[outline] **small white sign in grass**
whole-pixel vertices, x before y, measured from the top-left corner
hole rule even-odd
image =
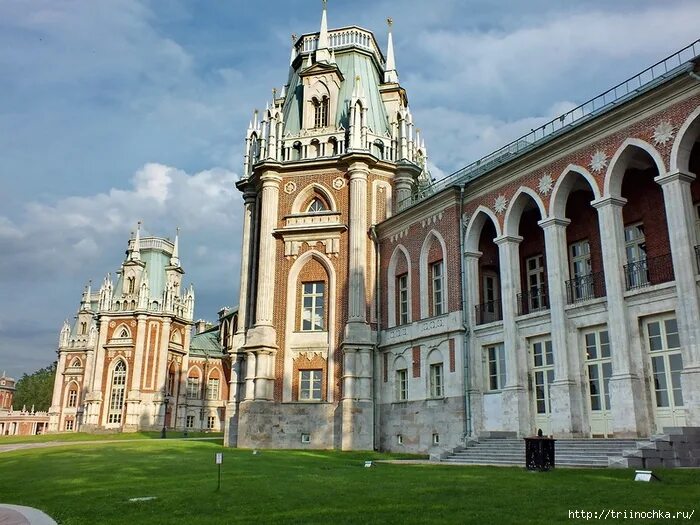
[[[154,496],[147,496],[145,497],[139,497],[131,498],[127,501],[133,502],[137,502],[154,500],[158,498]]]

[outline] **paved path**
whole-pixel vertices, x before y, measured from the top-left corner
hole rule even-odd
[[[5,504],[0,504],[0,525],[57,525],[56,521],[40,510],[30,507]]]
[[[169,438],[164,440],[158,439],[129,439],[107,440],[64,441],[31,442],[0,445],[0,453],[28,449],[62,446],[81,445],[124,443],[143,442],[159,442],[186,441],[209,440],[219,440],[223,437],[200,437],[196,438]],[[0,520],[0,525],[6,524]]]

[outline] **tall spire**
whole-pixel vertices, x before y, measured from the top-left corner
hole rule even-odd
[[[387,58],[386,57],[384,80],[385,83],[398,83],[398,75],[396,69],[393,45],[392,30],[393,20],[387,17],[388,31]]]
[[[90,280],[84,291],[82,296],[81,307],[81,311],[91,311],[91,280]]]
[[[131,260],[140,261],[140,231],[141,221],[138,221],[136,234],[134,242],[134,246],[131,252]]]
[[[178,267],[180,266],[179,253],[178,244],[179,246],[179,226],[176,230],[176,234],[174,242],[174,246],[172,254],[170,261],[171,266]]]
[[[322,62],[320,61],[328,62],[330,59],[330,54],[328,49],[329,43],[327,21],[327,0],[322,0],[323,9],[322,14],[321,23],[316,54],[316,62]]]
[[[297,35],[293,33],[291,36],[291,50],[290,63],[290,67],[291,67],[297,55],[297,50],[296,52],[295,44],[297,39]]]

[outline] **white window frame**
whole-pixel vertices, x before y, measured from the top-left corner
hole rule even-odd
[[[433,316],[438,316],[445,313],[444,300],[444,264],[443,259],[430,264],[430,268],[432,285],[432,296]]]
[[[325,295],[326,283],[322,281],[302,282],[301,299],[301,324],[300,329],[304,332],[320,332],[325,331]],[[306,306],[306,299],[309,299],[310,305]]]
[[[396,396],[396,400],[400,402],[408,400],[408,369],[403,368],[401,369],[397,369],[395,373]]]
[[[299,401],[308,402],[318,402],[322,401],[322,369],[306,369],[304,370],[299,370]]]
[[[220,378],[215,378],[209,377],[207,385],[207,400],[219,400],[220,392]]]
[[[122,423],[122,414],[125,400],[127,376],[127,368],[124,361],[120,360],[113,368],[109,403],[108,408],[108,418],[107,423],[113,425]]]
[[[398,309],[397,307],[398,314],[397,325],[404,325],[409,323],[409,310],[408,277],[408,273],[404,273],[396,277],[398,293]]]
[[[534,312],[544,309],[544,287],[546,282],[545,277],[545,263],[543,254],[538,254],[531,257],[526,258],[525,263],[526,270],[528,301],[529,311]]]
[[[201,381],[199,376],[192,376],[188,375],[186,383],[186,399],[200,399],[201,393],[200,387]]]
[[[193,415],[186,415],[186,428],[189,429],[193,429],[194,427],[195,416]]]
[[[66,431],[73,431],[74,429],[74,420],[72,419],[67,419],[64,424],[64,427]]]
[[[215,428],[217,416],[209,415],[207,419],[207,428],[208,430],[212,430]]]
[[[486,378],[487,390],[492,392],[496,391],[500,391],[505,387],[506,381],[506,371],[505,348],[503,343],[500,343],[484,347],[486,362]]]
[[[440,398],[444,397],[444,371],[443,362],[438,363],[432,363],[429,367],[429,376],[430,398]]]

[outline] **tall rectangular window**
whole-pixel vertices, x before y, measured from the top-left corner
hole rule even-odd
[[[506,375],[505,355],[504,344],[497,344],[486,348],[487,354],[488,380],[489,390],[493,391],[503,389],[505,385]]]
[[[434,398],[443,397],[443,367],[442,363],[430,364],[430,372],[429,376],[430,380],[430,396]]]
[[[403,401],[407,400],[408,378],[408,373],[407,369],[400,369],[396,371],[396,399],[399,401]]]
[[[209,378],[207,386],[207,399],[212,400],[219,400],[219,378]]]
[[[301,331],[324,331],[325,309],[325,282],[310,282],[302,284],[302,322]]]
[[[442,315],[444,312],[444,306],[443,299],[444,295],[443,270],[443,260],[431,264],[432,293],[433,311],[433,316]]]
[[[645,236],[643,223],[630,225],[625,227],[624,232],[626,257],[627,261],[626,273],[627,287],[629,289],[640,287],[649,284]]]
[[[71,419],[65,421],[65,430],[68,431],[72,431],[74,427],[74,421]]]
[[[186,417],[186,428],[190,429],[194,428],[194,417],[193,415],[189,415],[187,416]]]
[[[216,420],[216,417],[214,416],[208,416],[207,423],[207,429],[211,430],[214,429]]]
[[[408,295],[408,274],[404,274],[397,277],[398,301],[398,324],[408,324],[408,310],[409,306]]]
[[[200,399],[200,382],[199,377],[193,377],[191,376],[187,378],[186,393],[186,397],[189,399]]]
[[[77,390],[73,389],[72,388],[69,392],[68,397],[68,407],[76,407],[77,403]]]
[[[321,401],[322,397],[322,370],[300,370],[300,376],[299,399],[303,401]]]

